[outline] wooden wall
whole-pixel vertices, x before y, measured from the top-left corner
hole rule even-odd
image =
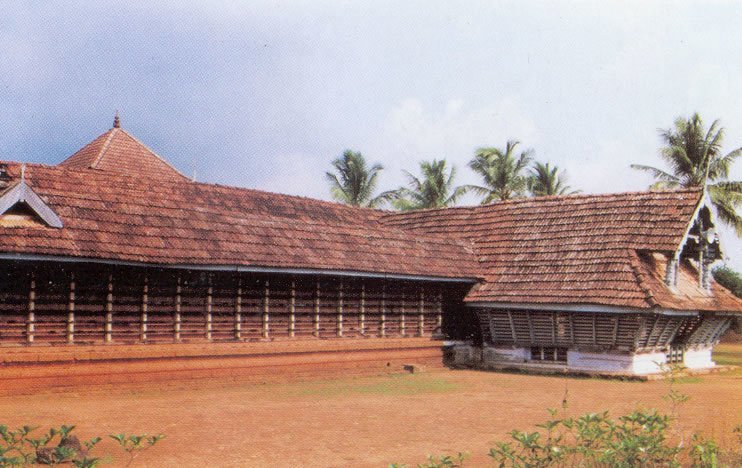
[[[488,343],[526,347],[537,346],[546,346],[599,351],[615,350],[620,351],[634,351],[664,349],[671,347],[700,347],[715,345],[731,323],[731,318],[709,314],[694,316],[672,316],[657,314],[623,313],[560,312],[529,310],[512,310],[478,309],[477,313],[484,341]]]
[[[408,281],[303,275],[254,274],[115,267],[85,264],[5,262],[0,265],[0,344],[65,344],[222,341],[246,341],[250,340],[428,336],[439,335],[455,306],[461,304],[467,288],[426,281]]]

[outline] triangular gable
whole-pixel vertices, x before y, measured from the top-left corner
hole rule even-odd
[[[1,216],[19,204],[24,204],[30,208],[40,219],[50,227],[57,228],[62,228],[63,224],[61,220],[51,208],[28,186],[24,180],[22,180],[0,196],[0,216]]]

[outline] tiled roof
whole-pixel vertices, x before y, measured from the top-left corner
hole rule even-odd
[[[79,169],[95,169],[103,171],[116,173],[136,178],[140,174],[150,177],[174,182],[187,180],[187,178],[159,156],[123,129],[115,127],[98,137],[68,158],[59,165]]]
[[[485,206],[386,214],[383,220],[388,225],[423,233],[461,238],[473,242],[485,280],[470,292],[466,301],[518,304],[587,304],[639,308],[665,307],[676,309],[697,309],[712,303],[700,289],[686,300],[670,300],[677,296],[661,281],[642,280],[642,275],[655,277],[637,263],[636,252],[671,253],[678,249],[702,195],[700,189],[675,191],[545,197],[515,200]],[[742,300],[735,299],[715,304],[727,310],[742,310]],[[679,275],[679,281],[689,281],[688,274]]]
[[[711,295],[697,287],[697,274],[688,262],[681,264],[678,288],[671,290],[663,281],[666,256],[678,250],[703,195],[697,190],[529,198],[480,206],[392,213],[267,192],[191,182],[121,128],[113,128],[57,166],[27,165],[26,179],[32,190],[60,216],[64,227],[58,230],[41,224],[8,219],[0,227],[0,253],[52,255],[155,264],[323,270],[447,278],[479,279],[465,300],[476,303],[576,305],[589,304],[646,309],[713,310],[742,311],[742,302],[716,284]],[[9,174],[18,179],[20,163],[9,163]]]
[[[380,212],[299,197],[186,181],[173,181],[131,176],[105,171],[78,170],[65,166],[30,165],[26,165],[26,179],[30,186],[63,220],[63,229],[44,227],[0,228],[0,252],[81,257],[121,261],[166,264],[269,267],[278,268],[355,271],[375,273],[454,278],[477,278],[476,260],[466,241],[413,234],[378,222]],[[9,163],[9,173],[17,179],[20,172],[19,163]]]

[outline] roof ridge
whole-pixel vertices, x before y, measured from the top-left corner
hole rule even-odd
[[[638,253],[632,249],[627,249],[633,274],[637,280],[637,283],[645,296],[645,300],[650,307],[657,307],[661,304],[657,301],[651,288],[646,281],[645,274],[641,265]]]
[[[94,160],[89,167],[94,169],[99,164],[108,148],[109,148],[111,142],[114,136],[119,128],[115,127],[108,131],[108,135],[98,154]]]

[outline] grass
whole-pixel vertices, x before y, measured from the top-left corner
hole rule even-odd
[[[742,344],[719,344],[714,348],[713,359],[718,365],[729,365],[742,366]]]
[[[391,396],[397,396],[452,392],[458,389],[459,385],[441,376],[422,374],[398,374],[368,382],[368,380],[361,382],[336,381],[312,382],[307,383],[297,392],[297,396],[305,396],[314,395],[326,397],[341,396],[347,396],[355,394]]]

